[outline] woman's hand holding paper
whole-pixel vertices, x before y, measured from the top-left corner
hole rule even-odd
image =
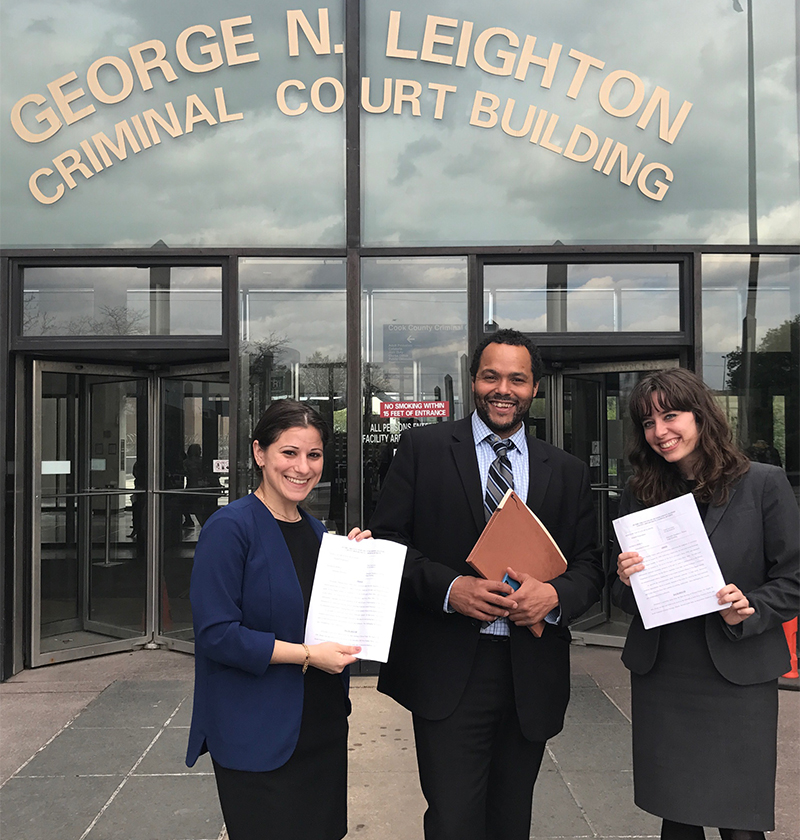
[[[749,601],[742,591],[734,584],[728,584],[716,594],[720,605],[729,604],[731,605],[729,609],[723,610],[720,614],[725,622],[730,625],[737,625],[755,613],[755,609],[749,605]]]
[[[617,572],[620,579],[627,586],[631,587],[630,577],[631,575],[644,569],[644,564],[640,555],[636,552],[623,552],[618,556]]]

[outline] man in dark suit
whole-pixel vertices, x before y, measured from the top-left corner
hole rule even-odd
[[[526,435],[523,425],[543,371],[538,349],[521,333],[504,329],[491,335],[475,351],[471,371],[476,412],[467,419],[417,428],[403,434],[370,525],[375,536],[392,539],[408,546],[391,652],[381,672],[378,688],[412,711],[421,785],[428,804],[424,820],[426,840],[528,840],[533,789],[547,739],[560,732],[569,696],[569,623],[599,599],[603,582],[587,466],[569,454]],[[569,563],[566,572],[548,583],[514,571],[515,557],[507,558],[511,576],[522,584],[516,592],[506,583],[480,579],[465,562],[493,507],[488,497],[506,480],[548,528]],[[547,623],[540,638],[530,629],[542,619]]]

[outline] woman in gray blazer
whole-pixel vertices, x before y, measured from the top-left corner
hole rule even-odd
[[[645,630],[636,608],[629,578],[644,568],[648,559],[634,552],[620,553],[613,591],[615,603],[634,615],[623,653],[623,662],[631,672],[634,776],[635,801],[639,807],[662,818],[662,840],[703,840],[703,826],[718,826],[722,840],[763,840],[765,831],[773,829],[777,726],[777,677],[789,670],[789,655],[781,624],[797,615],[800,596],[800,518],[793,490],[781,468],[750,462],[735,446],[725,417],[704,382],[687,370],[673,369],[646,375],[631,393],[630,411],[635,431],[630,460],[635,472],[621,500],[621,516],[692,492],[726,583],[717,595],[722,611]]]

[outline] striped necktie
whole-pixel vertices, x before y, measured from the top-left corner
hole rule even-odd
[[[488,473],[487,486],[484,502],[484,511],[487,522],[508,490],[514,488],[513,474],[510,461],[508,457],[508,451],[515,448],[513,441],[500,439],[497,435],[493,435],[488,439],[497,457],[490,465]]]

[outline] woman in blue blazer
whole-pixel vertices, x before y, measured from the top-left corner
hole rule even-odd
[[[346,812],[348,668],[361,648],[330,642],[314,645],[303,644],[305,623],[319,546],[325,527],[298,507],[320,479],[328,428],[311,407],[289,399],[271,403],[253,432],[253,458],[263,477],[255,493],[226,505],[207,521],[198,540],[191,581],[191,599],[195,636],[195,684],[193,713],[186,761],[190,767],[206,750],[211,753],[222,809],[230,840],[252,840],[275,837],[285,840],[339,840],[347,833]],[[348,535],[359,540],[370,535],[356,528]]]
[[[662,818],[662,840],[704,840],[703,826],[718,826],[722,840],[760,840],[773,828],[777,727],[777,678],[789,669],[789,656],[781,624],[797,615],[800,596],[800,517],[792,488],[780,467],[750,462],[733,444],[726,419],[704,382],[687,370],[673,369],[644,376],[631,393],[630,412],[634,425],[634,445],[629,456],[635,471],[621,502],[621,516],[692,492],[726,584],[716,595],[722,611],[645,630],[636,608],[629,578],[646,567],[647,559],[634,552],[620,553],[613,593],[615,602],[634,615],[622,657],[631,674],[634,783],[636,805]]]

